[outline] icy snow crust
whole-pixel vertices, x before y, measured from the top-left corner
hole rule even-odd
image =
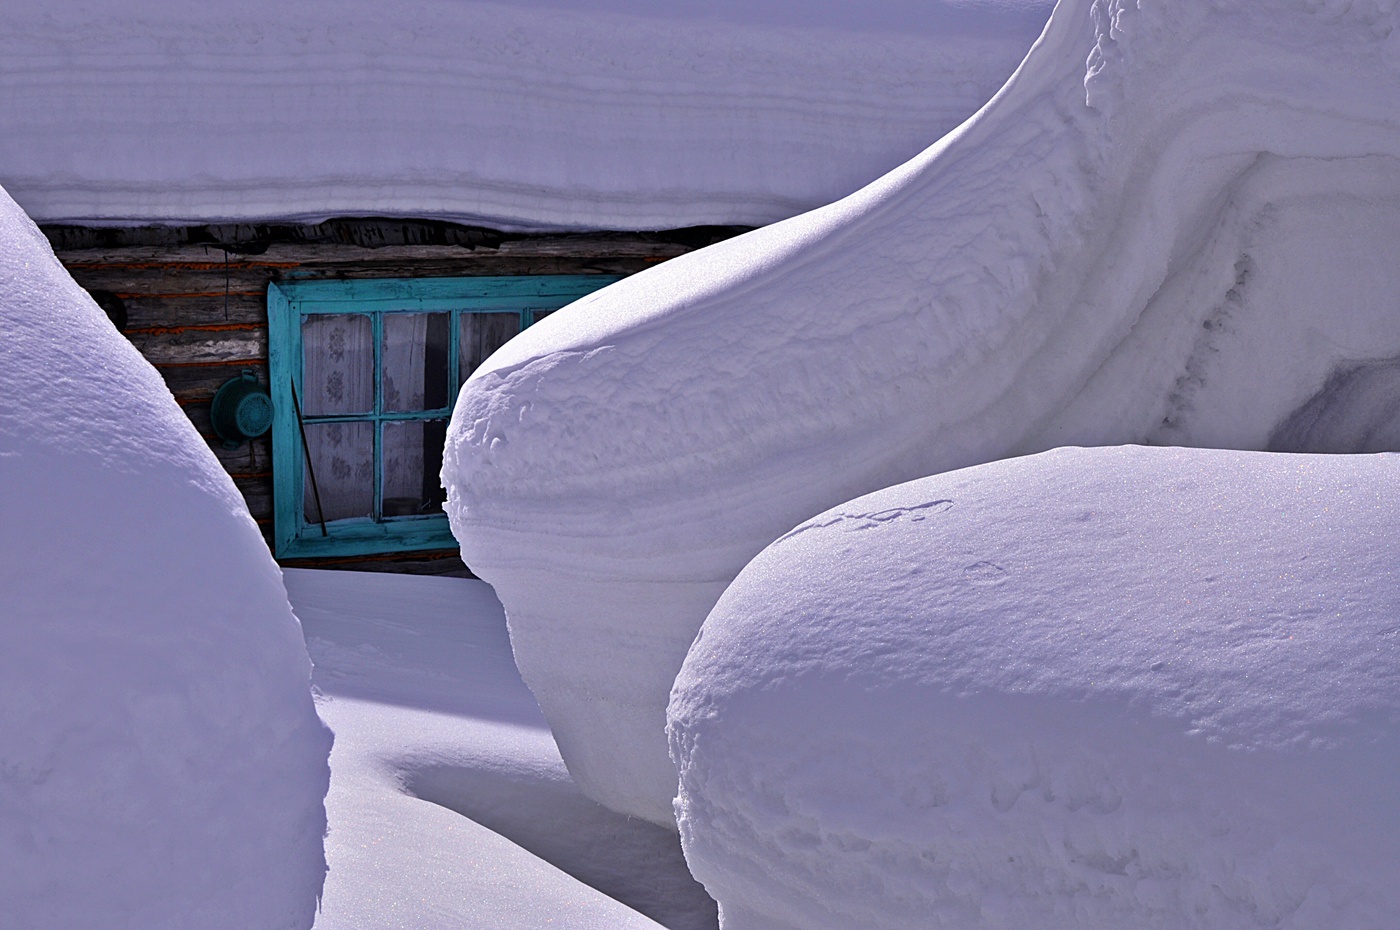
[[[670,705],[672,747],[680,770],[679,823],[690,868],[720,903],[724,930],[791,930],[982,927],[1063,930],[1392,927],[1400,910],[1400,800],[1395,793],[1395,761],[1400,755],[1400,559],[1394,545],[1400,496],[1395,455],[1331,457],[1130,447],[1064,450],[981,466],[893,487],[834,508],[791,531],[747,566],[717,603],[684,663]]]
[[[703,223],[762,225],[843,196],[905,160],[974,111],[1005,81],[1044,24],[1052,0],[883,0],[854,7],[838,2],[650,3],[640,0],[573,0],[491,3],[468,0],[310,0],[189,5],[126,0],[29,3],[7,0],[0,39],[0,180],[32,217],[47,222],[132,223],[280,219],[370,214],[445,218],[506,228],[668,229]]]
[[[0,595],[0,900],[6,927],[177,928],[310,928],[326,871],[322,845],[331,736],[315,714],[309,687],[310,663],[276,567],[238,492],[156,374],[64,271],[33,223],[0,191]]]
[[[1400,358],[1400,332],[1393,323],[1400,264],[1400,40],[1395,3],[1064,0],[1010,83],[966,124],[902,167],[843,201],[656,267],[593,295],[515,339],[474,375],[457,404],[444,467],[453,524],[467,562],[496,588],[507,609],[520,668],[549,718],[571,772],[604,804],[667,822],[675,784],[661,731],[666,695],[694,634],[724,587],[760,549],[801,521],[842,501],[916,477],[1065,444],[1147,443],[1261,450],[1286,421],[1280,442],[1298,451],[1374,449],[1378,403],[1399,401],[1394,379],[1371,378],[1357,391],[1328,376]]]

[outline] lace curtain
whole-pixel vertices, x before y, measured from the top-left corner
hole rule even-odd
[[[302,410],[306,418],[328,415],[372,413],[374,404],[373,329],[370,317],[361,315],[319,315],[306,318],[302,328],[304,367]],[[306,424],[308,470],[304,480],[304,515],[307,522],[373,516],[373,424],[369,422]],[[313,493],[312,468],[321,511]]]
[[[365,314],[309,315],[302,326],[304,417],[364,415],[364,422],[306,423],[307,469],[304,482],[304,516],[308,523],[374,516],[374,473],[375,415],[373,319]],[[381,413],[407,413],[444,408],[448,402],[447,367],[450,315],[441,313],[384,313],[381,318],[380,370],[382,379]],[[382,517],[408,516],[431,511],[442,503],[437,478],[445,420],[385,420],[380,431]],[[315,491],[319,491],[320,507],[318,511]]]
[[[381,355],[382,376],[384,380],[383,407],[386,412],[405,412],[443,407],[447,402],[445,376],[447,348],[445,343],[447,318],[442,314],[385,314],[383,321],[384,342]],[[383,516],[388,517],[414,515],[424,510],[424,425],[422,421],[385,422],[382,434],[383,494]],[[429,392],[426,384],[429,358],[443,373],[434,381],[442,381],[440,397],[437,390]],[[441,328],[443,339],[429,339],[429,322],[434,322],[434,337]]]

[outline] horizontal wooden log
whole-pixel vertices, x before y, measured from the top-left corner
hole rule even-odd
[[[218,324],[227,322],[267,324],[266,289],[256,293],[231,296],[226,306],[222,295],[190,297],[162,297],[128,296],[123,301],[127,314],[127,330],[162,326]]]
[[[271,480],[273,469],[270,438],[265,436],[250,441],[235,449],[225,449],[220,441],[216,439],[209,441],[210,446],[223,467],[235,479],[260,479]]]
[[[176,267],[127,268],[119,265],[107,266],[66,265],[68,271],[79,285],[90,291],[102,290],[111,292],[125,300],[141,297],[218,299],[221,306],[225,293],[225,279],[222,271],[187,270]],[[264,298],[267,284],[279,272],[258,268],[231,273],[227,282],[230,302],[237,298]]]
[[[213,429],[211,418],[211,405],[209,401],[198,401],[182,405],[183,411],[197,432],[209,445],[226,469],[232,473],[262,473],[271,471],[272,465],[270,433],[252,440],[232,450],[223,449],[221,440]]]
[[[667,256],[594,256],[589,258],[498,254],[486,260],[445,259],[388,261],[380,260],[342,261],[300,266],[292,273],[255,269],[244,271],[229,280],[230,315],[235,304],[253,305],[265,299],[268,284],[281,280],[352,279],[558,274],[632,274],[664,261]],[[138,299],[157,301],[199,301],[207,312],[222,314],[225,295],[223,276],[209,272],[92,266],[81,268],[69,266],[77,283],[91,291],[106,290],[129,302]]]
[[[241,371],[245,369],[253,372],[264,386],[268,385],[267,365],[265,360],[235,362],[231,364],[225,363],[163,367],[157,369],[181,406],[201,402],[208,403],[219,388],[230,379],[238,377]]]
[[[234,483],[246,502],[250,513],[255,519],[262,518],[271,518],[274,512],[273,501],[273,488],[271,479],[251,479],[235,478]]]
[[[369,249],[410,246],[431,246],[476,249],[495,249],[512,242],[566,239],[600,242],[665,242],[694,249],[738,235],[752,227],[704,225],[658,231],[535,232],[531,233],[511,232],[435,219],[380,216],[341,216],[315,223],[255,222],[199,224],[187,226],[91,227],[61,224],[43,224],[39,227],[56,251],[107,249],[126,247],[194,248],[236,256],[260,255],[273,245],[349,245]]]
[[[465,225],[442,220],[405,217],[350,217],[331,218],[318,223],[254,222],[201,224],[187,226],[92,227],[58,224],[41,224],[40,228],[56,250],[146,245],[173,247],[185,245],[201,245],[222,250],[226,248],[236,254],[250,254],[251,249],[262,250],[272,243],[351,244],[367,247],[410,245],[495,246],[509,235],[489,228]],[[691,239],[698,233],[713,233],[715,226],[676,231]]]
[[[613,257],[601,256],[584,259],[549,256],[519,256],[502,254],[495,256],[488,262],[435,261],[338,263],[303,267],[296,274],[297,279],[346,278],[464,277],[486,275],[595,274],[632,274],[665,260],[661,257]]]
[[[214,327],[160,328],[133,331],[127,329],[126,336],[148,361],[157,366],[216,362],[231,363],[266,360],[268,350],[268,336],[266,328],[252,324],[224,324]]]
[[[604,258],[641,258],[666,259],[692,250],[678,243],[621,235],[563,235],[507,240],[497,248],[479,247],[472,251],[460,246],[405,245],[368,248],[345,244],[274,243],[258,256],[231,255],[228,264],[231,276],[255,269],[266,269],[266,273],[285,273],[299,267],[331,263],[447,261],[466,264],[491,262],[494,258],[541,257],[587,259]],[[125,268],[133,271],[165,268],[223,274],[223,251],[209,246],[198,245],[169,248],[152,246],[58,251],[58,259],[72,270],[99,267]]]

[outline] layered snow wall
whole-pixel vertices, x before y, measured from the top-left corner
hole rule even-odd
[[[322,844],[331,736],[315,712],[309,688],[310,663],[278,570],[236,489],[156,374],[64,271],[31,221],[0,191],[0,589],[0,894],[6,927],[303,929],[311,926],[326,872]]]
[[[57,0],[41,4],[7,3],[0,47],[0,184],[38,221],[128,224],[322,218],[341,214],[434,217],[507,228],[667,229],[709,223],[758,225],[786,217],[845,195],[907,159],[980,106],[1014,69],[1047,17],[1053,0],[873,0],[857,9],[838,2],[650,3],[645,0],[401,0],[308,0],[191,6],[135,0]]]
[[[1063,450],[985,465],[896,486],[836,507],[781,537],[745,568],[709,614],[677,680],[670,706],[671,735],[681,786],[676,806],[687,861],[721,906],[724,930],[799,930],[1034,927],[1054,930],[1390,927],[1400,911],[1400,807],[1393,764],[1400,750],[1400,556],[1392,542],[1400,516],[1400,456],[1315,456],[1129,447]]]
[[[1394,3],[1063,0],[1015,76],[975,117],[910,162],[847,199],[641,273],[587,298],[515,339],[472,377],[457,406],[443,468],[453,525],[467,562],[496,588],[507,609],[520,667],[550,720],[570,769],[592,796],[617,809],[668,822],[676,783],[662,733],[666,695],[694,634],[720,593],[750,558],[797,523],[846,499],[920,476],[1065,444],[1145,443],[1254,449],[1270,446],[1341,452],[1374,448],[1378,405],[1396,400],[1395,381],[1371,377],[1363,391],[1339,388],[1348,372],[1400,358],[1400,331],[1392,325],[1400,287],[1400,37]]]

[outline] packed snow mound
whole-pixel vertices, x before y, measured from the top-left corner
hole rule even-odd
[[[310,928],[326,871],[322,845],[331,737],[311,703],[308,655],[278,572],[239,494],[158,376],[59,265],[40,232],[0,190],[0,533],[0,893],[6,927],[185,928]]]
[[[675,781],[660,733],[668,686],[709,607],[752,555],[797,523],[842,501],[909,479],[1060,445],[1149,444],[1262,449],[1297,410],[1320,411],[1280,433],[1281,449],[1369,451],[1400,400],[1400,380],[1371,376],[1359,390],[1332,390],[1332,377],[1400,354],[1400,331],[1393,324],[1400,285],[1400,40],[1395,3],[1064,0],[1009,84],[966,124],[896,171],[836,204],[669,262],[594,294],[515,339],[474,375],[459,399],[445,464],[454,526],[468,564],[495,586],[510,616],[521,668],[555,729],[570,768],[596,798],[647,817],[667,819]]]
[[[43,4],[7,3],[0,47],[0,181],[36,220],[52,222],[131,223],[324,218],[335,214],[437,217],[506,228],[668,229],[703,223],[762,225],[844,196],[910,157],[983,104],[1013,71],[1047,18],[1053,0],[878,0],[855,7],[839,2],[659,3],[642,0],[399,0],[309,0],[192,6],[135,0],[52,0]]]
[[[681,774],[677,813],[689,866],[720,903],[724,930],[879,930],[971,927],[1064,930],[1392,927],[1400,908],[1400,807],[1394,764],[1400,749],[1400,558],[1393,543],[1400,503],[1396,455],[1344,457],[1140,448],[1067,449],[963,470],[882,490],[814,517],[760,553],[720,598],[686,659],[670,702],[670,743]]]

